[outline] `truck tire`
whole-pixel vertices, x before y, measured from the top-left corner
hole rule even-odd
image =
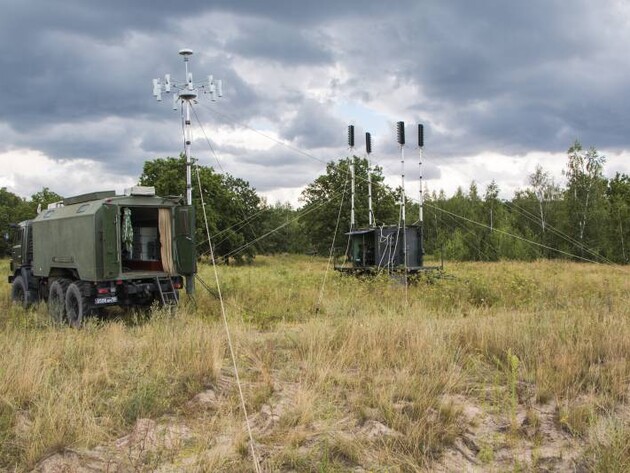
[[[89,305],[89,298],[84,295],[80,282],[73,282],[68,287],[65,298],[66,317],[69,325],[75,328],[80,328],[83,322],[83,319],[88,315]]]
[[[32,298],[30,293],[22,276],[17,275],[13,280],[11,291],[11,298],[13,302],[21,305],[25,309],[29,308],[32,303]]]
[[[70,282],[67,280],[62,278],[60,279],[54,279],[49,288],[48,305],[48,310],[50,315],[54,322],[60,324],[66,321],[65,299],[68,286]]]

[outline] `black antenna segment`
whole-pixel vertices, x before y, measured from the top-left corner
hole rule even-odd
[[[405,125],[403,121],[399,121],[398,123],[397,121],[397,138],[398,144],[402,145],[401,146],[405,144]]]
[[[423,124],[418,124],[418,147],[422,148],[424,145],[424,133]]]
[[[372,150],[371,134],[368,132],[365,133],[366,146],[366,150],[367,154],[371,154]]]
[[[354,125],[349,125],[348,128],[348,146],[351,148],[353,148],[355,144],[354,135]]]

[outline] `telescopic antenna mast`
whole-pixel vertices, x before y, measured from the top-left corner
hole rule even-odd
[[[163,83],[160,78],[153,79],[153,94],[158,102],[162,102],[162,93],[169,94],[174,90],[173,99],[173,110],[181,109],[182,125],[182,129],[186,162],[186,205],[192,205],[191,154],[192,134],[190,112],[193,102],[197,103],[199,88],[205,94],[209,94],[212,101],[216,101],[217,97],[222,97],[222,80],[214,80],[212,75],[208,76],[207,80],[196,84],[193,80],[193,74],[189,70],[189,59],[193,54],[192,49],[180,49],[179,54],[183,57],[185,68],[185,79],[181,82],[171,81],[171,74],[165,74]]]
[[[418,124],[418,138],[419,160],[419,220],[419,224],[422,225],[423,223],[423,177],[422,168],[424,140],[424,133],[423,124]]]
[[[404,156],[405,134],[405,125],[403,121],[399,121],[397,124],[397,141],[400,146],[401,158],[401,216],[403,235],[403,255],[404,265],[405,287],[405,298],[407,302],[407,283],[408,285],[407,276],[407,242],[406,219],[406,206],[405,183],[405,165]]]
[[[354,147],[355,143],[354,138],[354,125],[348,125],[348,146],[351,154],[350,161],[351,185],[351,208],[350,229],[351,231],[355,229],[355,168]]]
[[[406,210],[405,181],[405,159],[404,155],[405,135],[405,125],[403,121],[399,121],[397,124],[397,141],[400,146],[401,160],[401,216],[403,227],[405,227],[406,216],[405,212]]]
[[[371,134],[368,132],[365,133],[366,143],[366,152],[368,164],[368,170],[367,168],[368,176],[368,208],[369,216],[368,214],[369,226],[371,229],[374,225],[374,219],[372,197],[372,174],[371,161],[370,156],[372,151],[372,147]]]

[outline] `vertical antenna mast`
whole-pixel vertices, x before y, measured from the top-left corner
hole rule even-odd
[[[371,140],[371,134],[367,131],[365,135],[366,141],[366,151],[368,163],[368,170],[367,168],[368,176],[368,211],[369,213],[368,218],[370,228],[374,226],[374,218],[372,202],[372,176],[371,161],[370,156],[372,151]]]
[[[407,300],[407,254],[406,207],[405,182],[405,169],[404,156],[405,134],[405,125],[403,121],[399,121],[397,124],[397,134],[398,144],[400,145],[401,157],[401,182],[402,186],[401,191],[401,215],[403,234],[403,253],[405,277],[405,296]]]
[[[190,150],[192,139],[192,135],[190,115],[190,102],[197,97],[197,92],[194,88],[192,74],[189,70],[188,64],[189,60],[189,56],[193,54],[193,50],[183,49],[178,53],[184,57],[185,71],[185,79],[188,87],[179,93],[179,98],[184,108],[185,116],[182,117],[184,121],[183,125],[184,148],[186,160],[186,201],[187,205],[192,205],[191,163],[191,157]]]
[[[406,204],[405,187],[405,167],[404,156],[405,134],[405,126],[403,121],[399,121],[397,124],[397,139],[400,146],[401,158],[401,191],[402,221],[404,227],[405,221],[405,208]]]
[[[351,155],[350,161],[351,183],[351,216],[350,229],[353,230],[355,229],[355,169],[354,146],[355,143],[354,138],[354,125],[348,125],[348,144]]]
[[[194,52],[190,49],[180,49],[179,54],[184,57],[185,73],[185,77],[183,83],[179,84],[172,81],[169,73],[165,75],[164,83],[159,79],[153,79],[153,94],[159,103],[162,101],[162,92],[170,94],[172,88],[177,91],[173,96],[173,109],[177,111],[179,102],[181,104],[182,128],[184,144],[184,150],[186,161],[186,205],[192,205],[191,153],[192,134],[190,114],[190,110],[192,106],[192,102],[196,102],[198,94],[198,88],[202,88],[204,93],[209,93],[212,101],[216,101],[216,97],[222,97],[222,81],[218,80],[215,81],[212,76],[208,76],[208,82],[195,85],[192,74],[189,70],[189,58]]]
[[[423,124],[418,124],[418,137],[419,159],[419,182],[420,186],[419,193],[419,224],[422,225],[423,221],[423,182],[422,167],[423,155],[424,139],[424,135]]]

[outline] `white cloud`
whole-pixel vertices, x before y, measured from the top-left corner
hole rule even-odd
[[[325,166],[281,145],[300,147],[304,153],[328,161],[345,155],[345,123],[355,123],[358,132],[373,132],[375,158],[383,162],[389,183],[399,185],[394,123],[403,119],[409,127],[422,120],[427,130],[426,182],[429,188],[451,192],[475,179],[481,190],[494,178],[506,197],[527,184],[527,178],[538,162],[560,182],[565,161],[563,150],[577,137],[587,146],[596,145],[607,155],[606,174],[629,173],[628,87],[630,60],[624,49],[630,34],[630,6],[620,0],[578,1],[570,8],[539,0],[525,6],[504,2],[428,1],[386,5],[381,2],[346,2],[331,9],[333,2],[303,3],[297,9],[286,8],[285,2],[194,2],[184,11],[171,2],[115,4],[103,3],[56,13],[28,1],[18,4],[1,18],[0,70],[9,79],[22,70],[21,94],[9,87],[0,88],[4,112],[0,117],[0,184],[26,196],[45,185],[65,195],[136,180],[144,160],[177,155],[182,151],[179,116],[166,104],[155,104],[150,91],[150,80],[167,72],[180,78],[184,68],[177,51],[186,46],[196,50],[190,64],[197,80],[210,72],[225,82],[225,96],[215,110],[237,118],[209,115],[200,96],[199,115],[227,173],[246,179],[267,195],[294,201],[304,184],[315,179]],[[204,164],[217,165],[198,129],[192,153]],[[409,152],[409,194],[417,192],[415,156]],[[20,56],[11,49],[14,37],[20,38]],[[357,134],[357,154],[362,153],[362,136]],[[261,130],[270,140],[246,126]]]
[[[121,192],[127,187],[135,184],[136,180],[128,176],[122,176],[109,172],[103,163],[86,159],[62,160],[56,161],[35,150],[17,149],[0,154],[0,167],[2,171],[0,178],[0,186],[6,187],[10,191],[23,197],[28,197],[45,187],[65,197],[101,190],[114,190]]]
[[[477,184],[482,195],[486,186],[494,180],[500,186],[500,198],[511,199],[516,191],[529,187],[529,176],[534,172],[537,165],[542,166],[558,184],[565,185],[565,179],[562,173],[566,166],[567,157],[565,153],[533,152],[519,156],[503,155],[496,153],[482,153],[478,155],[464,157],[445,164],[436,164],[440,171],[440,177],[435,179],[425,179],[424,182],[430,191],[444,190],[447,195],[451,195],[460,187],[466,191],[473,179]],[[607,158],[604,170],[605,177],[612,178],[616,172],[630,174],[630,152],[608,152],[600,150]],[[418,191],[417,176],[410,177],[409,192],[415,198]],[[392,178],[395,183],[399,183],[400,178],[396,176]],[[424,164],[432,164],[427,157]]]
[[[304,188],[305,187],[296,187],[294,188],[279,188],[269,191],[265,191],[260,193],[262,197],[264,197],[270,205],[277,203],[289,203],[295,208],[300,207],[299,198]]]

